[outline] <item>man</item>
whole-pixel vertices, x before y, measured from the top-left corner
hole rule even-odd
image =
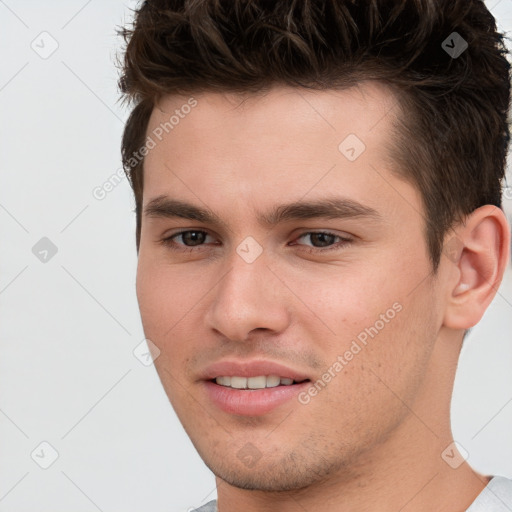
[[[123,161],[136,198],[138,266],[137,293],[145,335],[159,355],[154,364],[176,413],[203,460],[216,476],[218,498],[198,511],[334,511],[495,512],[512,510],[512,481],[501,475],[481,475],[469,466],[464,447],[453,440],[450,424],[450,401],[457,362],[465,333],[480,320],[501,282],[509,254],[510,230],[501,207],[501,189],[508,143],[509,67],[501,35],[483,2],[476,0],[432,0],[372,1],[156,0],[144,3],[136,13],[133,30],[123,29],[127,44],[120,86],[134,106],[123,136]]]

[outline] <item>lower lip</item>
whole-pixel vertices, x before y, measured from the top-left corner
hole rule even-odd
[[[241,390],[219,385],[211,381],[204,381],[205,389],[211,400],[215,405],[225,412],[231,414],[247,416],[257,416],[266,414],[292,399],[297,397],[299,393],[310,385],[309,381],[291,385],[252,390],[247,389]]]

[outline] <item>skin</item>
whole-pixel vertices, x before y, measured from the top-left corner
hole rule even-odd
[[[137,278],[137,293],[145,335],[162,351],[154,363],[169,399],[201,457],[217,477],[219,512],[319,510],[326,511],[464,511],[488,483],[489,477],[476,473],[465,461],[455,470],[440,456],[453,440],[450,424],[450,402],[463,331],[479,322],[501,281],[508,256],[509,238],[507,222],[500,208],[482,206],[447,235],[446,241],[458,240],[451,257],[443,255],[437,274],[433,273],[425,239],[423,208],[419,191],[393,173],[387,150],[397,103],[391,91],[375,82],[340,91],[309,91],[276,86],[264,95],[248,95],[242,103],[235,95],[208,92],[194,95],[198,103],[145,157],[143,208],[157,196],[165,195],[211,209],[225,222],[221,225],[175,218],[143,216]],[[258,358],[279,362],[318,380],[359,335],[397,302],[402,308],[307,405],[293,399],[261,416],[250,417],[224,413],[209,400],[199,376],[209,363],[227,358],[243,361]],[[335,195],[350,198],[379,212],[380,220],[364,218],[292,220],[270,228],[259,225],[257,215],[279,204],[297,200],[321,199]],[[168,95],[152,113],[148,135],[190,98]],[[322,254],[320,242],[306,233],[317,230],[352,238],[352,242]],[[367,149],[352,163],[337,148],[350,132],[363,141]],[[248,264],[235,250],[250,235],[264,250],[254,262]],[[198,246],[183,237],[174,237],[176,251],[160,242],[183,229],[208,232]],[[244,449],[256,456],[251,464],[238,455]],[[456,448],[448,453],[463,461]],[[336,245],[340,239],[329,239],[327,245]]]

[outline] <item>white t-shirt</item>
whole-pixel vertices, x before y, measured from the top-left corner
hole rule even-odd
[[[512,512],[512,479],[497,475],[493,477],[471,505],[465,512]]]
[[[465,512],[512,512],[512,480],[502,476],[495,475]],[[218,512],[215,499],[197,509],[191,512]]]

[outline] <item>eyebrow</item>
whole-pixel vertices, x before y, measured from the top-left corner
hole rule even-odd
[[[366,218],[376,221],[382,220],[382,216],[374,209],[351,199],[340,197],[329,197],[310,201],[297,201],[276,206],[266,213],[260,213],[257,217],[258,223],[264,227],[272,227],[281,223],[294,220],[303,220],[320,218],[327,219]],[[180,218],[218,225],[229,230],[226,222],[208,208],[200,207],[184,201],[164,196],[159,196],[149,201],[144,210],[144,215],[153,218]]]

